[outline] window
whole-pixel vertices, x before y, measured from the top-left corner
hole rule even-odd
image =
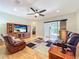
[[[60,22],[58,21],[56,22],[51,22],[50,25],[50,33],[51,35],[56,34],[58,34],[60,29]]]

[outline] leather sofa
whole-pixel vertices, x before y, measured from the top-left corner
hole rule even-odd
[[[4,39],[6,47],[9,53],[12,54],[17,52],[25,48],[26,44],[25,42],[21,41],[14,41],[11,36],[7,35],[8,36],[3,36],[2,34],[2,36]]]

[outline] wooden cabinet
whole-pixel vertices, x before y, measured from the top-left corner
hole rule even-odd
[[[53,46],[53,47],[49,49],[49,59],[75,59],[75,58],[72,52],[66,51],[66,53],[65,54],[61,52],[61,47],[55,46]]]
[[[24,38],[29,38],[30,37],[30,33],[18,33],[20,34],[16,33],[13,35],[17,38],[26,39]]]
[[[7,33],[10,35],[14,36],[18,38],[24,39],[25,38],[29,38],[30,36],[31,30],[31,26],[27,25],[18,24],[8,23],[7,24]],[[16,25],[27,26],[27,32],[19,32],[19,33],[14,31]]]
[[[11,35],[13,35],[14,27],[15,26],[11,23],[7,23],[7,33]]]

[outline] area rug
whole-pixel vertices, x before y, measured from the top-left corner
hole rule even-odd
[[[32,43],[28,43],[27,46],[31,48],[32,48],[37,44]]]
[[[36,43],[40,43],[44,42],[44,40],[36,39],[35,41]]]
[[[48,47],[50,47],[53,43],[50,41],[46,41],[47,44],[45,45]]]

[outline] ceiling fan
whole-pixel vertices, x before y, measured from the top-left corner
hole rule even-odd
[[[46,16],[43,14],[42,13],[46,11],[46,9],[40,10],[35,9],[31,7],[29,8],[35,13],[29,13],[26,15],[35,15],[35,17],[40,16]]]

